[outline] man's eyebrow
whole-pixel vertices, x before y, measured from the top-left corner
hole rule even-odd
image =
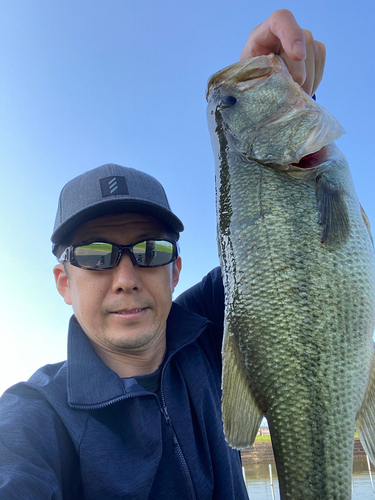
[[[90,242],[98,241],[102,241],[107,239],[102,236],[94,236],[88,235],[90,236],[86,236],[83,238],[81,238],[81,241],[92,241]]]
[[[132,240],[133,243],[141,241],[144,239],[150,239],[154,238],[156,239],[163,238],[167,237],[166,234],[156,234],[156,232],[152,230],[148,231],[145,231],[138,234],[133,237]],[[80,241],[86,241],[84,242],[91,241],[89,242],[102,241],[106,241],[111,242],[111,238],[104,237],[99,235],[96,233],[92,233],[92,235],[90,234]]]
[[[155,231],[146,231],[148,232],[143,232],[139,234],[139,238],[142,238],[147,239],[151,237],[152,238],[158,238],[161,236],[157,236]]]

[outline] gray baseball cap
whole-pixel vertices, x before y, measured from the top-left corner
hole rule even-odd
[[[67,241],[71,233],[81,224],[91,219],[110,213],[133,212],[151,215],[165,223],[167,227],[178,233],[183,231],[184,227],[180,219],[172,212],[163,187],[155,178],[145,173],[132,168],[123,167],[115,164],[106,164],[82,174],[68,182],[61,191],[53,233],[51,237],[54,253],[57,246]]]

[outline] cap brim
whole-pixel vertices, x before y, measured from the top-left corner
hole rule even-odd
[[[86,207],[69,218],[64,221],[51,236],[51,241],[56,245],[66,242],[75,230],[83,223],[95,218],[112,213],[120,213],[124,212],[133,213],[140,213],[152,216],[162,221],[169,228],[178,233],[184,230],[183,222],[170,211],[157,204],[143,200],[126,198],[128,199],[102,201],[99,203]]]

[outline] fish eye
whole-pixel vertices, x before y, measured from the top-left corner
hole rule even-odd
[[[224,97],[221,101],[221,103],[220,103],[222,108],[228,108],[233,106],[237,101],[238,100],[234,97],[229,95],[229,96]]]

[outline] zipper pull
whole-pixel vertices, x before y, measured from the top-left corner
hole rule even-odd
[[[171,421],[171,420],[168,413],[166,405],[165,407],[161,408],[161,410],[163,414],[167,424],[170,425]]]

